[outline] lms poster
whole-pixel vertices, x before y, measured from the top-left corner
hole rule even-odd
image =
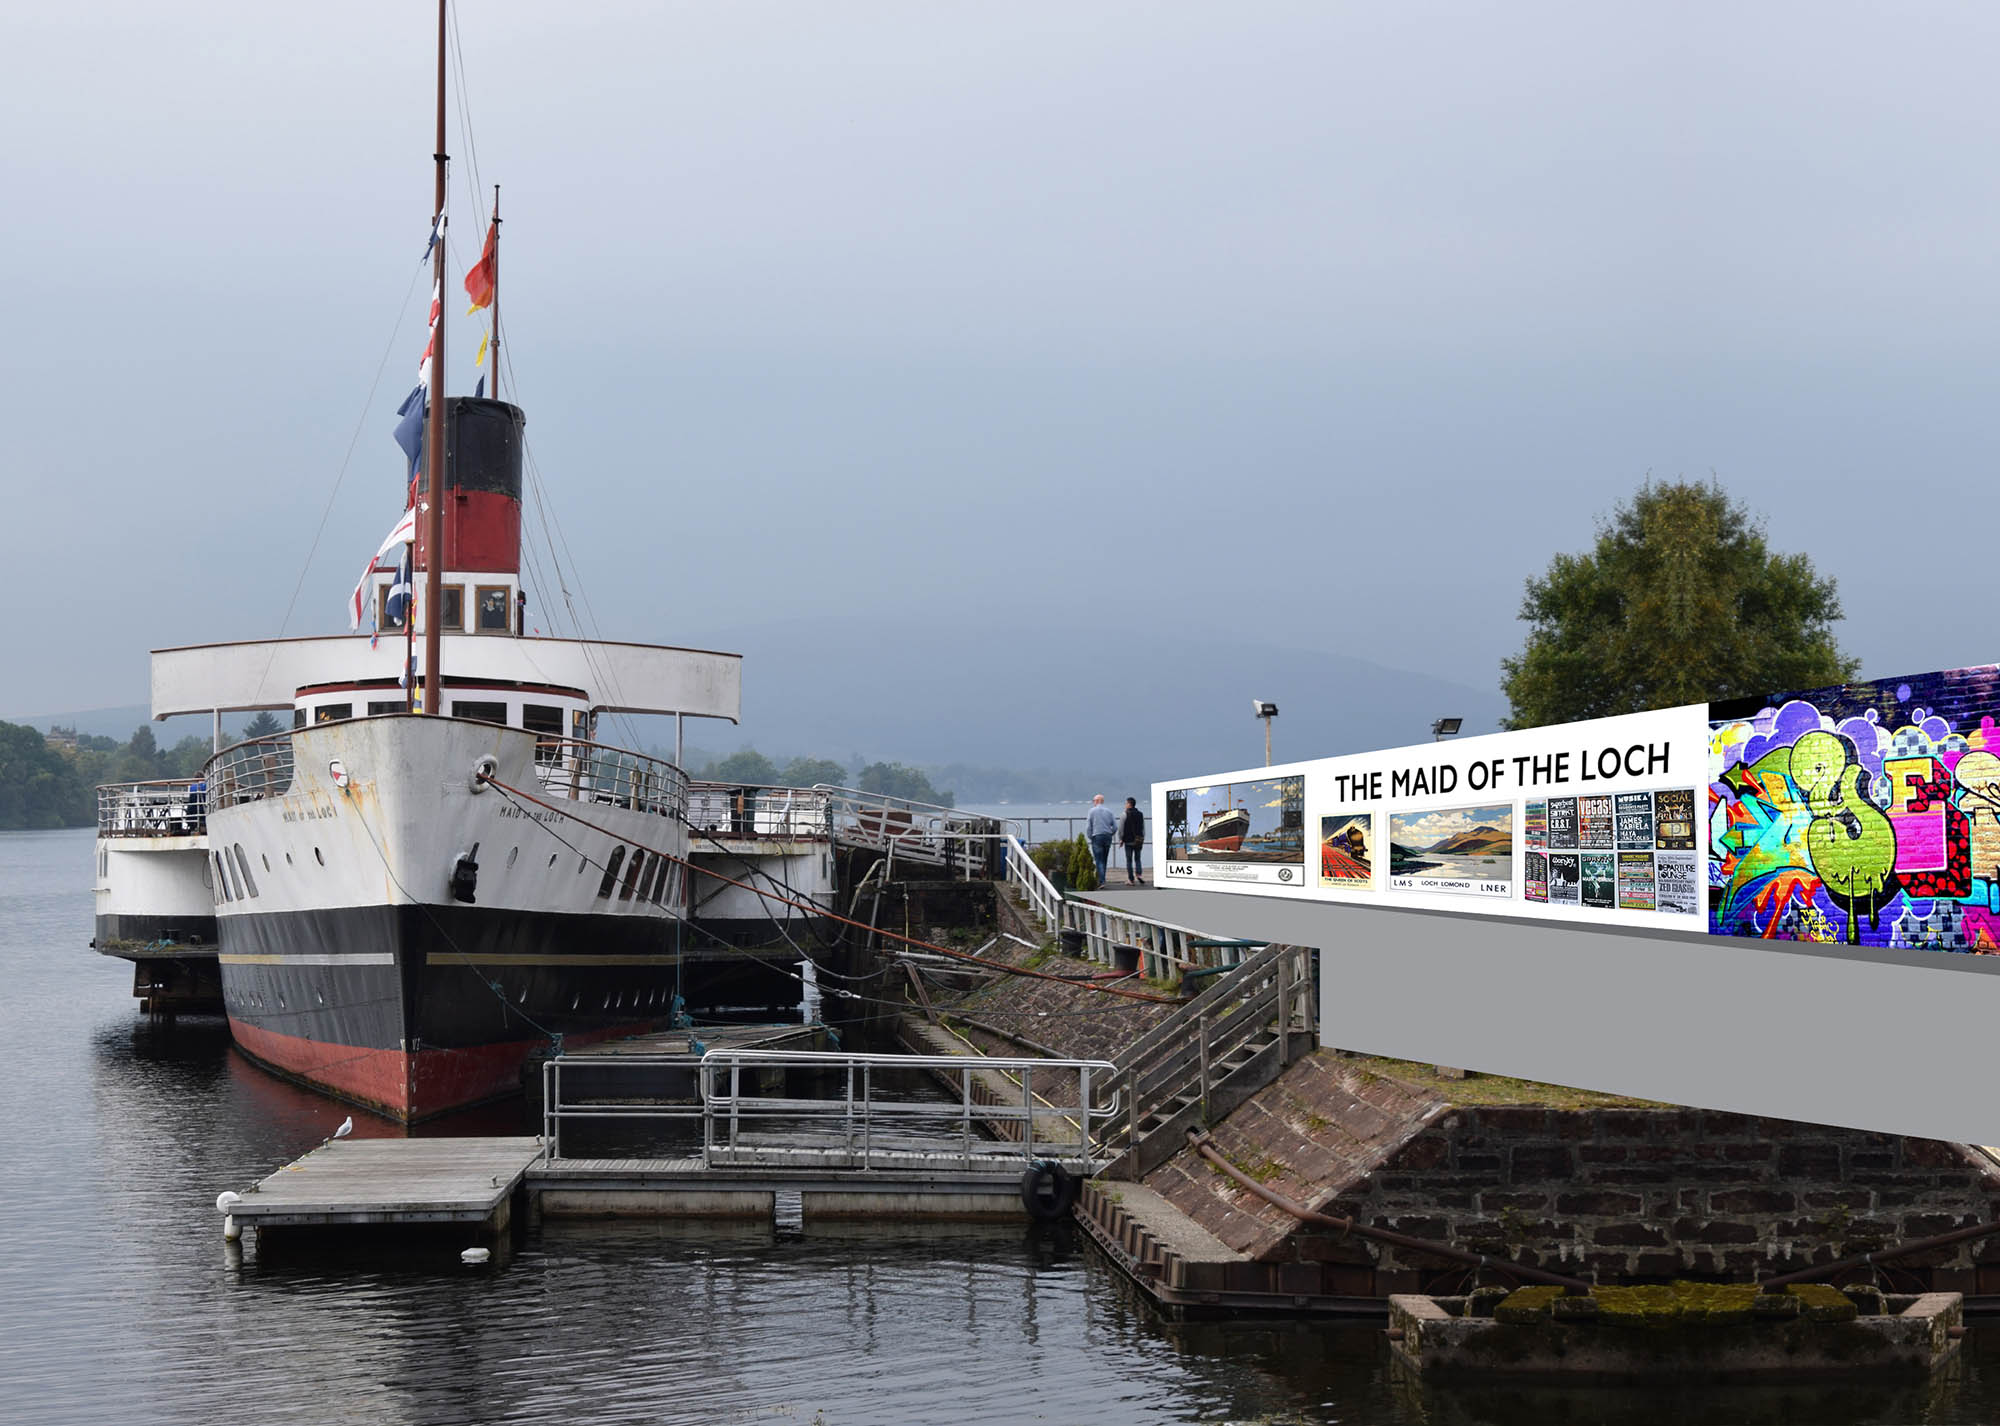
[[[1511,897],[1513,874],[1513,809],[1511,803],[1446,808],[1413,813],[1395,813],[1390,816],[1389,885],[1394,890]]]
[[[1166,860],[1161,873],[1171,879],[1239,881],[1301,888],[1305,881],[1304,777],[1299,775],[1173,789],[1167,792]]]

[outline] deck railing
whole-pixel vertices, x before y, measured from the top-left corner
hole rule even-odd
[[[619,807],[675,819],[686,815],[689,780],[677,766],[652,756],[572,738],[542,737],[537,742],[534,773],[545,795]],[[285,794],[292,786],[294,766],[294,737],[309,730],[302,728],[236,744],[212,756],[204,770],[211,811]],[[396,714],[378,717],[412,717],[421,715]]]
[[[1007,838],[1006,879],[1009,886],[1019,894],[1028,907],[1039,918],[1046,932],[1054,933],[1062,927],[1063,895],[1035,862],[1019,838],[1010,834]]]
[[[293,731],[286,731],[236,744],[217,752],[204,767],[211,811],[282,795],[290,790],[294,774]]]
[[[690,830],[730,839],[828,840],[833,835],[833,797],[828,789],[700,781],[690,782],[687,818]]]
[[[97,789],[97,836],[109,838],[150,838],[206,835],[207,785],[198,778],[191,780],[150,780],[101,785]]]
[[[536,773],[544,792],[571,800],[616,806],[675,819],[685,817],[689,804],[690,778],[679,768],[665,759],[577,739],[544,737],[537,742]]]

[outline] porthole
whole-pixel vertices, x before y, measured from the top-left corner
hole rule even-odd
[[[271,872],[272,868],[267,854],[260,853],[260,859],[267,873]]]
[[[579,1008],[580,1004],[580,992],[573,995],[571,1007],[573,1011]]]
[[[321,849],[315,846],[313,850],[316,861],[323,867],[325,863]]]
[[[611,996],[607,993],[603,996],[602,1008],[608,1011],[611,1007]]]
[[[284,860],[288,866],[293,865],[293,858],[291,853],[288,851],[284,853]]]
[[[287,1008],[286,1001],[281,991],[277,995],[278,1004],[280,1009]]]
[[[516,847],[510,849],[506,863],[506,867],[511,870],[515,866],[519,853],[519,849],[517,845]]]
[[[524,983],[517,994],[517,1003],[525,1003],[527,995],[527,987]]]
[[[580,874],[585,870],[588,864],[588,858],[580,854],[577,871]]]
[[[551,853],[549,858],[548,865],[551,869],[555,866],[558,858],[558,853]]]
[[[323,992],[316,989],[315,994],[316,1003],[323,1007],[325,1003]]]

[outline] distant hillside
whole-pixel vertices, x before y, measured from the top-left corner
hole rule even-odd
[[[1467,856],[1491,855],[1511,850],[1512,839],[1509,833],[1485,826],[1481,826],[1441,840],[1425,850],[1431,853]]]
[[[609,631],[614,637],[648,637],[744,654],[742,725],[696,719],[685,729],[688,744],[728,752],[751,745],[777,761],[803,755],[856,765],[891,760],[949,774],[952,765],[986,797],[1137,796],[1150,781],[1180,773],[1248,769],[1264,761],[1264,727],[1248,709],[1252,696],[1277,702],[1272,751],[1279,762],[1428,741],[1429,725],[1440,716],[1462,716],[1466,734],[1493,730],[1506,709],[1490,669],[1469,670],[1464,683],[1398,670],[1343,655],[1234,640],[1212,633],[1177,634],[1145,614],[1126,619],[1106,603],[1073,616],[1015,608],[970,613],[957,624],[929,614],[884,610],[877,616],[823,616],[748,626],[695,622]],[[45,730],[53,721],[125,739],[148,715],[143,705],[12,719]],[[610,736],[671,749],[672,720],[619,718]],[[207,729],[206,718],[174,719],[158,733],[164,742]],[[224,726],[232,734],[245,719],[232,714]],[[1024,775],[1017,788],[1000,771]]]

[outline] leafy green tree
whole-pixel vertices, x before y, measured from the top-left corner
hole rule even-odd
[[[750,785],[776,785],[779,781],[779,772],[775,764],[767,757],[751,748],[745,748],[712,765],[703,776],[708,780]]]
[[[162,755],[166,776],[190,780],[197,777],[213,752],[210,739],[191,735],[179,741]]]
[[[797,757],[786,764],[781,775],[782,783],[795,787],[810,787],[818,784],[845,785],[847,778],[845,765],[831,760]]]
[[[94,824],[94,795],[75,765],[48,745],[42,734],[33,728],[0,722],[0,829],[41,829]]]
[[[859,790],[882,793],[895,797],[947,807],[954,806],[953,793],[936,788],[921,770],[894,763],[887,764],[878,762],[864,767],[855,785]]]
[[[1520,616],[1532,629],[1519,656],[1503,660],[1503,690],[1512,705],[1507,726],[1521,728],[1686,704],[1831,685],[1853,678],[1859,663],[1840,652],[1830,627],[1842,617],[1833,578],[1818,575],[1806,555],[1780,555],[1768,549],[1762,522],[1713,482],[1646,483],[1601,526],[1592,551],[1555,556],[1545,574],[1528,580]]]

